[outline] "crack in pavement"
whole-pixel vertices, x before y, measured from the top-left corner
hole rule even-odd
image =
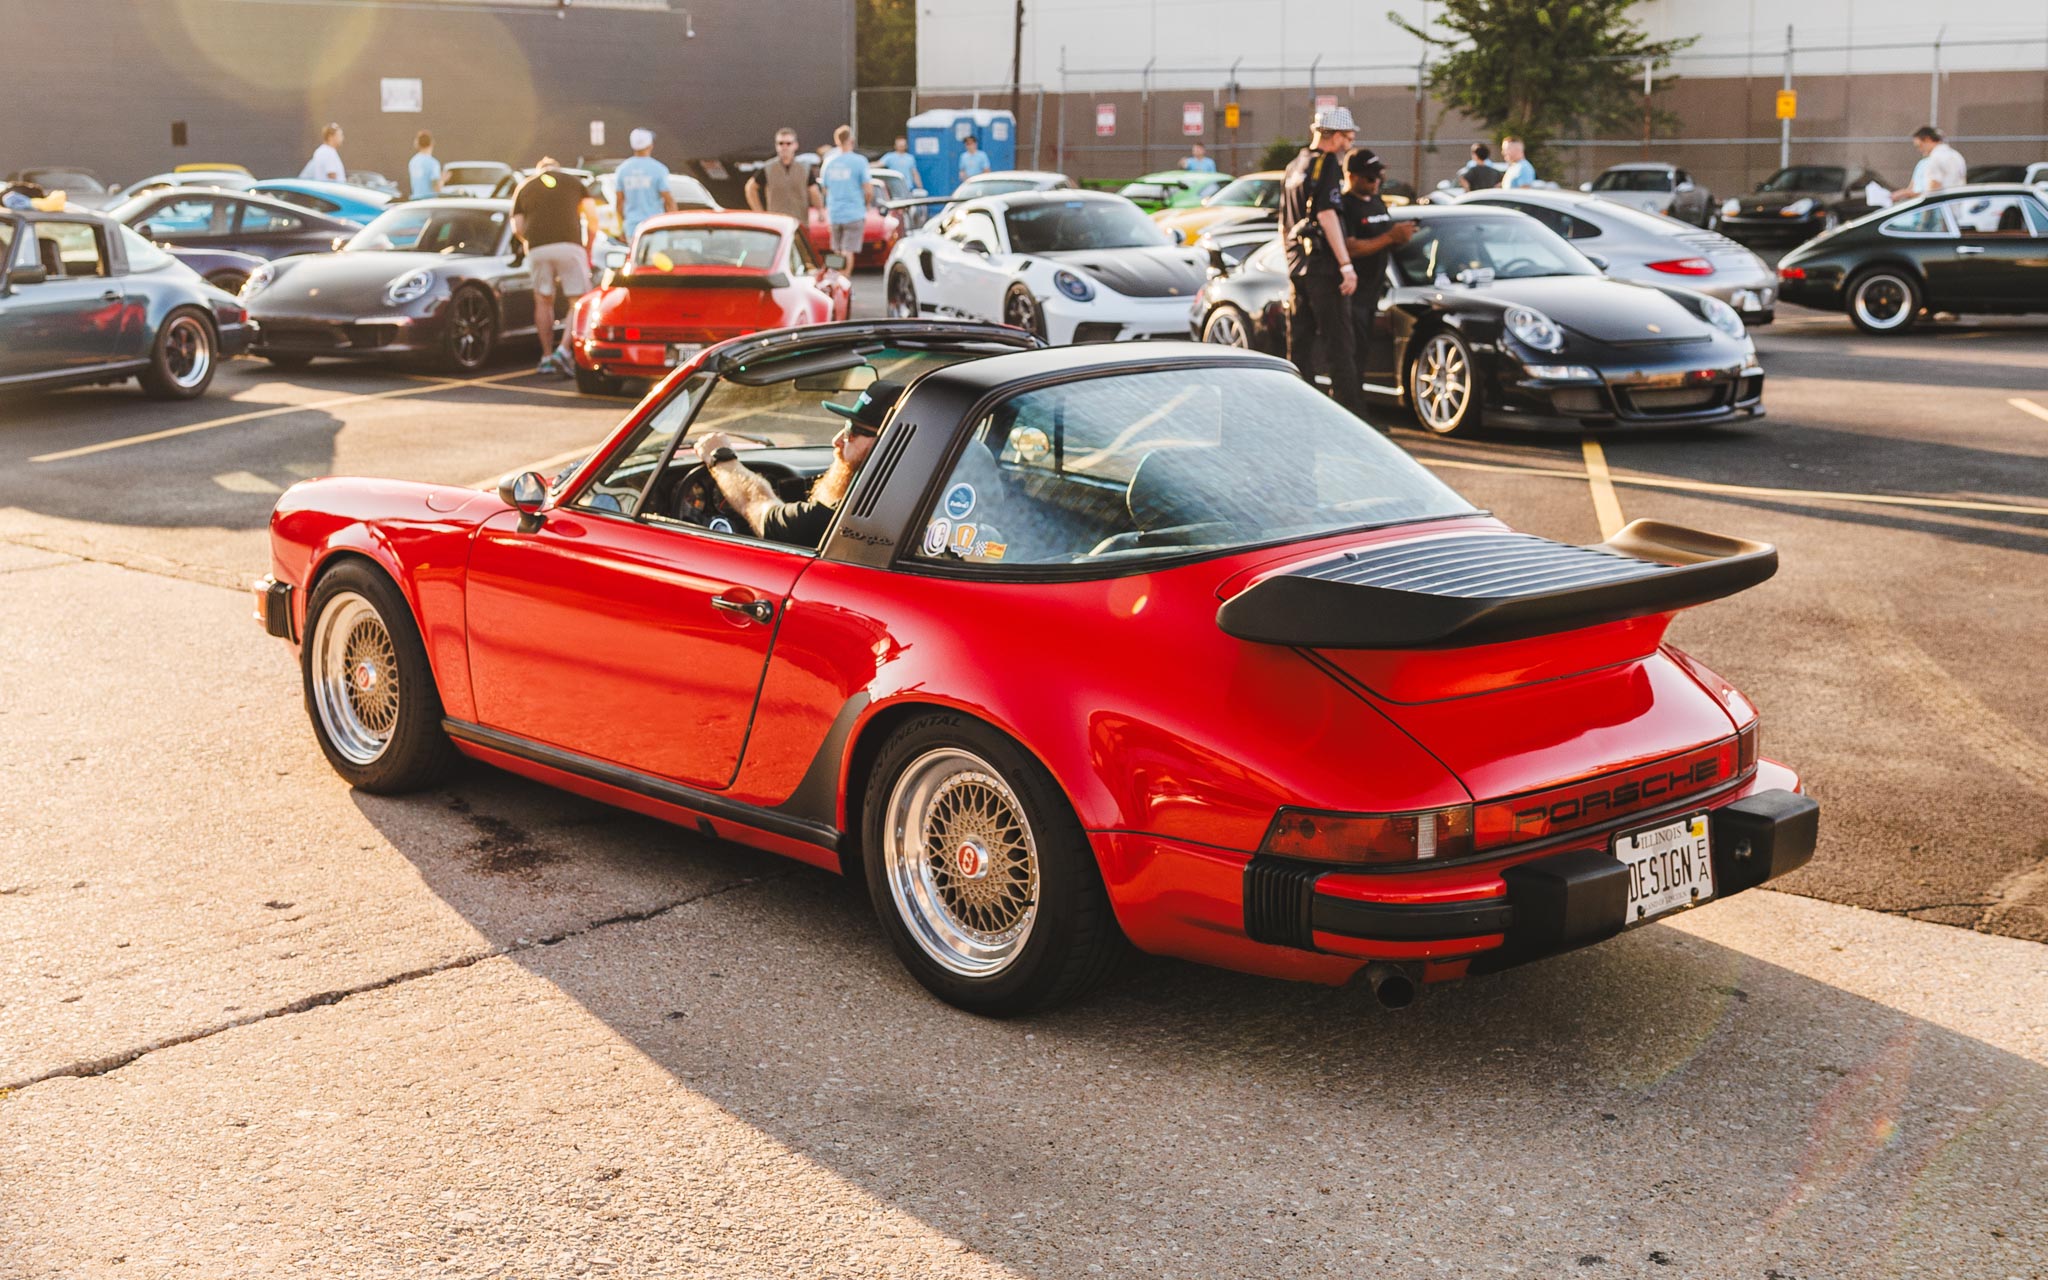
[[[98,1058],[77,1061],[24,1079],[0,1084],[0,1100],[47,1081],[65,1078],[95,1078],[115,1072],[154,1052],[192,1043],[239,1028],[336,1004],[355,996],[376,992],[438,974],[464,969],[485,961],[557,945],[609,927],[650,921],[679,909],[749,887],[786,879],[796,874],[795,868],[778,873],[749,877],[646,910],[622,913],[539,939],[526,940],[465,955],[436,964],[347,987],[302,997],[277,1007]]]
[[[238,592],[248,590],[247,582],[257,575],[240,573],[217,566],[192,565],[163,558],[130,553],[86,551],[42,534],[0,535],[0,543],[71,557],[74,562],[102,564]]]

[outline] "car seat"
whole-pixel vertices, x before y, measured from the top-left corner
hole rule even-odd
[[[38,237],[37,243],[41,261],[47,276],[52,279],[61,278],[66,274],[60,246],[55,239],[48,237]]]

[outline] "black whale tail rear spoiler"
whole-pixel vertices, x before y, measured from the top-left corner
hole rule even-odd
[[[1734,594],[1769,579],[1778,569],[1775,546],[1637,519],[1599,545],[1577,546],[1507,531],[1458,532],[1360,548],[1265,578],[1220,605],[1216,619],[1223,632],[1245,640],[1301,647],[1374,650],[1456,648],[1544,635],[1685,608]]]

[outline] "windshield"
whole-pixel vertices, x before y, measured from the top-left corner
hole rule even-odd
[[[1243,177],[1230,183],[1203,202],[1210,206],[1251,207],[1271,209],[1278,209],[1282,189],[1280,181],[1271,178],[1255,177]]]
[[[1601,174],[1593,183],[1592,189],[1597,192],[1611,191],[1630,192],[1667,192],[1673,190],[1673,178],[1669,172],[1660,170],[1609,170]]]
[[[1033,180],[1018,178],[1000,178],[992,179],[976,178],[962,184],[954,191],[954,198],[962,201],[985,196],[1006,194],[1035,189],[1036,184]]]
[[[635,275],[650,272],[671,272],[694,267],[712,267],[769,272],[779,265],[782,237],[774,231],[717,226],[651,228],[637,237],[634,248]]]
[[[1455,281],[1466,270],[1491,270],[1498,279],[1600,274],[1595,266],[1567,242],[1533,218],[1517,215],[1417,219],[1417,235],[1395,251],[1394,260],[1403,279],[1414,284],[1445,278]]]
[[[87,173],[80,171],[50,169],[29,171],[25,176],[47,189],[86,194],[105,194],[106,188],[98,179]]]
[[[356,234],[345,246],[343,252],[409,251],[466,256],[489,256],[498,253],[506,216],[503,212],[485,209],[408,206],[386,210]]]
[[[1213,366],[1104,376],[1028,391],[1004,401],[976,426],[923,524],[917,559],[977,566],[1112,564],[1311,537],[1332,531],[1470,513],[1475,509],[1382,435],[1289,372],[1265,367]]]
[[[508,166],[494,165],[455,165],[447,167],[442,176],[444,185],[492,185],[511,172]]]
[[[118,231],[127,259],[129,273],[134,274],[163,269],[175,265],[178,261],[126,226],[119,226]],[[0,262],[5,260],[5,252],[0,250]]]
[[[986,354],[985,350],[919,350],[884,348],[863,353],[864,363],[842,370],[749,387],[725,378],[717,383],[698,418],[690,424],[689,440],[713,429],[737,436],[736,450],[765,447],[826,447],[848,420],[824,408],[825,402],[853,403],[867,386],[880,377],[906,386],[933,369]]]
[[[1835,191],[1846,187],[1846,170],[1838,167],[1816,166],[1797,166],[1781,170],[1760,184],[1758,191]]]
[[[1009,208],[1006,213],[1011,252],[1019,254],[1049,253],[1061,251],[1160,246],[1169,243],[1164,232],[1141,211],[1127,202],[1098,199],[1039,203]]]

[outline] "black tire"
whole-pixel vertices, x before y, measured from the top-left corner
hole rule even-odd
[[[1031,333],[1042,341],[1046,340],[1046,328],[1043,312],[1036,298],[1025,285],[1018,283],[1011,286],[1005,294],[1002,311],[1003,324]]]
[[[1239,307],[1225,303],[1215,306],[1204,320],[1202,331],[1202,342],[1235,347],[1248,350],[1252,348],[1250,319]]]
[[[238,295],[248,278],[247,273],[231,270],[223,270],[206,277],[208,283],[232,295]]]
[[[292,372],[304,370],[312,365],[313,357],[308,355],[286,354],[267,354],[262,357],[275,368],[283,371]]]
[[[890,271],[887,289],[887,313],[892,318],[918,318],[920,314],[915,285],[908,268],[900,263]]]
[[[218,343],[211,321],[197,310],[182,307],[168,315],[160,326],[152,346],[150,364],[138,377],[145,394],[154,400],[191,400],[205,393],[212,380],[218,363]]]
[[[622,392],[622,379],[594,370],[587,369],[579,364],[573,366],[575,385],[580,393],[591,395],[616,396]]]
[[[447,371],[460,374],[474,373],[486,366],[495,350],[498,322],[496,303],[491,294],[483,288],[467,286],[458,289],[450,299],[445,317],[438,364]]]
[[[1907,332],[1916,323],[1923,301],[1920,287],[1909,271],[1891,266],[1879,266],[1865,270],[1853,278],[1845,291],[1845,310],[1856,327],[1865,333],[1886,336]]]
[[[382,571],[359,559],[348,559],[319,576],[308,602],[301,656],[303,694],[316,737],[331,765],[353,787],[376,794],[401,794],[431,786],[446,775],[457,755],[442,727],[443,707],[417,626],[401,593]],[[366,720],[385,728],[382,746],[366,757],[362,738],[349,740],[351,715],[359,728]],[[347,677],[345,691],[326,683],[315,667],[326,667],[330,652],[341,658]],[[323,628],[331,609],[347,610],[333,618],[333,628]],[[358,679],[357,654],[370,671]],[[396,693],[385,693],[395,672]],[[383,701],[369,714],[372,695]]]
[[[1469,345],[1455,330],[1444,328],[1428,334],[1410,358],[1406,375],[1407,403],[1419,427],[1437,436],[1476,435],[1482,423],[1482,382]],[[1455,389],[1462,382],[1462,394]]]
[[[870,896],[894,950],[913,976],[937,997],[970,1012],[999,1018],[1045,1009],[1074,999],[1102,981],[1126,950],[1087,837],[1055,780],[1034,757],[993,728],[958,713],[934,710],[899,727],[884,744],[868,779],[863,814],[863,863]],[[965,974],[938,958],[949,950],[928,931],[932,920],[959,925],[950,905],[966,893],[997,891],[1016,882],[1024,864],[1035,876],[1035,904],[1012,953],[985,972]],[[1023,861],[1000,851],[977,855],[988,888],[964,887],[953,858],[922,853],[925,842],[950,848],[958,832],[929,827],[915,858],[907,841],[891,849],[893,821],[902,815],[948,813],[971,824],[985,813],[1004,813],[1013,800],[1018,829],[1031,852]],[[919,912],[915,883],[922,872],[941,878],[954,895]],[[950,788],[974,788],[987,806],[946,809]],[[934,772],[944,780],[927,793],[921,781]],[[933,796],[929,809],[918,809],[917,796]]]

